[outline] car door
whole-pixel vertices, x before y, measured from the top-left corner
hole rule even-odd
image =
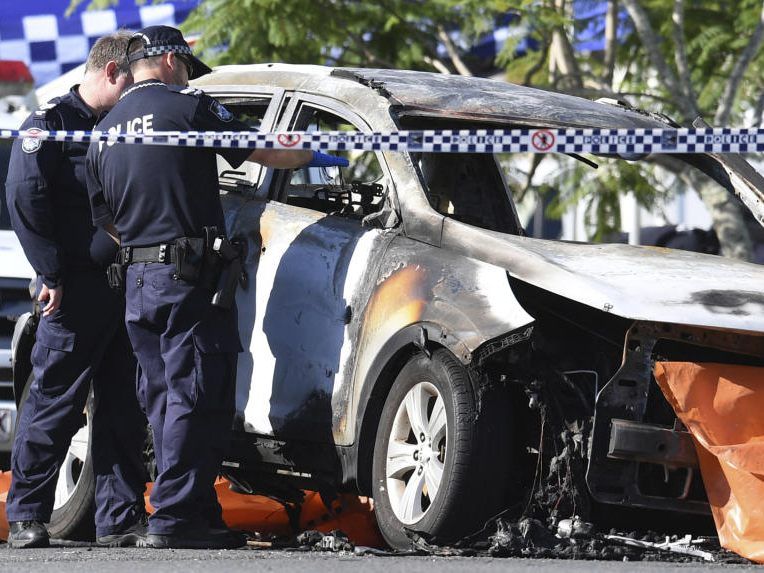
[[[351,162],[348,168],[304,168],[267,174],[268,200],[257,198],[244,204],[237,214],[234,235],[248,238],[249,254],[246,265],[251,287],[237,296],[243,352],[240,356],[237,381],[237,409],[243,418],[244,430],[281,439],[295,439],[346,445],[352,442],[352,432],[345,432],[359,318],[376,279],[376,263],[393,233],[387,228],[394,225],[390,216],[393,197],[392,183],[381,153],[365,152],[341,152]],[[329,98],[301,95],[293,98],[280,124],[280,130],[371,130],[360,117]]]

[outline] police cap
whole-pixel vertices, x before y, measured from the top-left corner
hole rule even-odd
[[[193,55],[192,51],[178,29],[168,26],[148,26],[133,35],[128,45],[128,62],[132,63],[141,59],[155,56],[170,52],[183,55],[191,60],[193,67],[189,80],[195,79],[211,72],[210,68]],[[136,51],[136,42],[141,42],[142,49]]]

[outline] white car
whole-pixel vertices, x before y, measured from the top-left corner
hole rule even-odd
[[[623,245],[590,245],[525,237],[500,165],[491,154],[379,152],[342,153],[350,162],[349,168],[274,170],[250,163],[237,171],[220,162],[220,188],[229,235],[247,243],[247,285],[236,294],[243,353],[239,356],[233,439],[221,470],[238,490],[299,502],[301,487],[323,492],[354,491],[373,496],[380,530],[391,546],[406,548],[414,531],[435,542],[449,542],[479,530],[489,518],[508,508],[536,505],[567,518],[574,512],[585,518],[590,502],[708,514],[691,438],[676,422],[651,373],[654,361],[711,359],[732,364],[764,364],[763,267],[708,255]],[[489,80],[395,70],[337,69],[312,66],[261,65],[221,67],[193,83],[220,100],[234,115],[262,131],[395,131],[403,129],[560,128],[666,128],[660,118],[625,108]],[[85,524],[93,494],[85,425],[75,439],[62,475],[51,532],[70,533]],[[695,154],[676,157],[756,205],[757,176],[738,158]],[[633,156],[585,158],[589,169],[599,162],[643,159]]]

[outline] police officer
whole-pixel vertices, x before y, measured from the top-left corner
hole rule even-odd
[[[123,323],[124,299],[107,286],[105,269],[117,252],[116,242],[92,224],[85,177],[87,144],[58,143],[29,138],[14,141],[6,184],[8,206],[12,223],[27,257],[38,276],[38,299],[44,306],[32,352],[33,380],[19,419],[12,452],[12,481],[5,508],[10,525],[9,546],[15,548],[48,546],[49,536],[43,523],[50,522],[58,473],[71,439],[80,426],[92,379],[95,403],[91,450],[96,486],[96,534],[100,544],[133,545],[145,532],[143,448],[146,422],[135,397],[135,361]],[[74,86],[69,93],[42,106],[25,121],[21,129],[60,130],[92,130],[100,114],[115,104],[119,94],[132,80],[125,54],[130,35],[122,31],[99,39],[90,51],[82,84]]]
[[[236,356],[240,350],[235,307],[227,310],[211,305],[214,277],[207,276],[213,264],[198,264],[201,259],[210,260],[212,245],[225,242],[225,225],[220,201],[215,152],[219,153],[235,168],[247,159],[275,167],[288,168],[306,165],[315,155],[308,151],[182,148],[101,143],[91,145],[88,155],[89,185],[94,223],[104,226],[121,239],[121,259],[126,265],[126,325],[143,374],[139,386],[139,397],[151,422],[158,473],[150,499],[155,511],[150,518],[146,546],[154,547],[220,548],[241,546],[245,539],[226,530],[213,488],[233,420]],[[178,29],[155,25],[139,31],[130,42],[128,56],[135,81],[97,129],[115,132],[249,130],[248,126],[237,121],[219,102],[187,86],[187,82],[211,70],[194,56]],[[326,162],[328,156],[318,154],[320,160]]]

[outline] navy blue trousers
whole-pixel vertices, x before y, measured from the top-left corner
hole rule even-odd
[[[238,336],[236,309],[224,311],[211,306],[211,291],[174,278],[174,265],[140,263],[129,266],[126,277],[126,327],[140,366],[138,396],[151,425],[158,473],[151,495],[151,502],[155,510],[149,521],[149,531],[154,534],[177,534],[191,528],[220,527],[224,525],[214,489],[214,483],[229,441],[234,412],[236,356],[241,349]]]
[[[62,305],[52,316],[41,318],[31,356],[34,378],[27,401],[22,408],[12,451],[12,481],[6,508],[8,521],[35,520],[49,522],[53,508],[56,480],[72,437],[80,427],[92,380],[95,407],[92,422],[91,456],[96,482],[96,531],[98,536],[112,534],[133,523],[144,510],[143,495],[146,479],[142,455],[145,438],[146,421],[136,399],[136,364],[124,326],[124,298],[109,288],[104,271],[79,271],[66,277]]]

